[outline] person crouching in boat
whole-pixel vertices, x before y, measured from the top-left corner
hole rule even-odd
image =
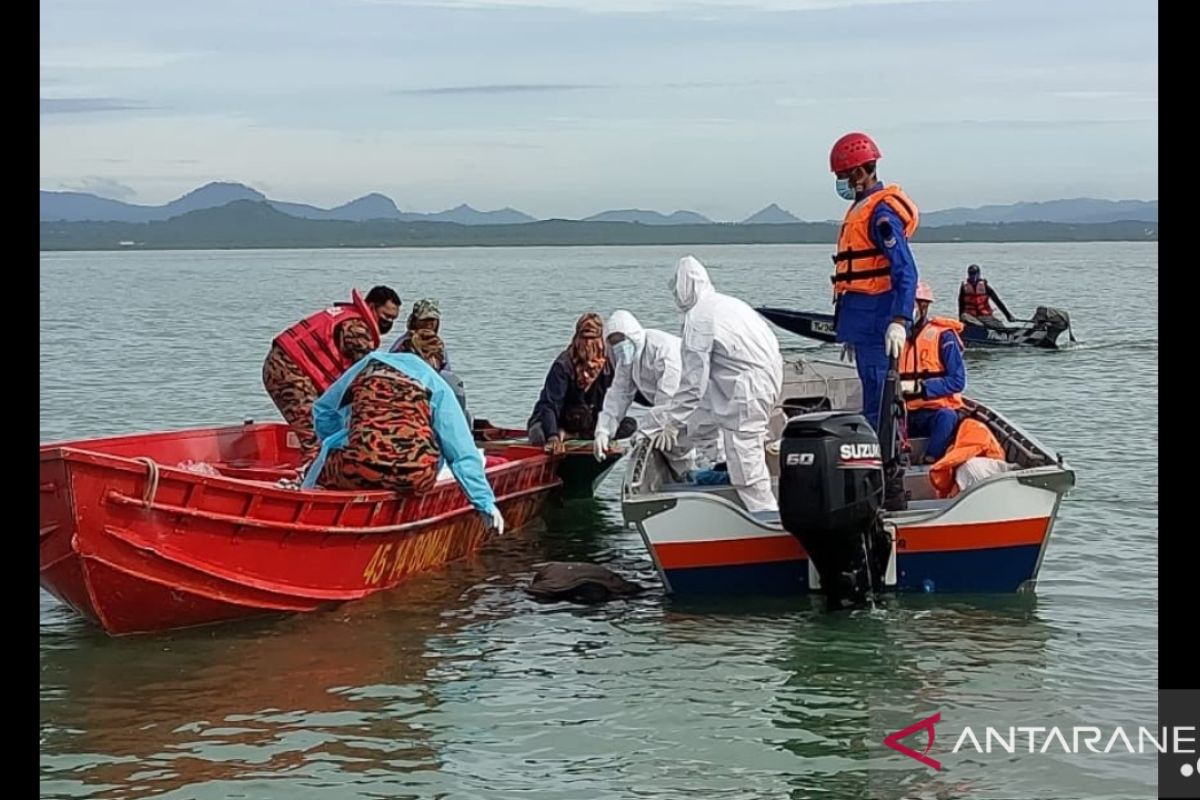
[[[586,437],[594,431],[614,376],[614,370],[610,354],[603,338],[603,319],[597,314],[589,311],[577,320],[574,335],[569,346],[558,355],[548,371],[543,388],[528,423],[528,436],[532,444],[542,446],[555,453],[563,453],[567,439]],[[633,420],[629,419],[616,432],[617,439],[632,435]]]
[[[681,342],[681,375],[679,388],[667,404],[652,410],[651,417],[663,426],[650,436],[651,447],[668,453],[690,434],[692,420],[706,402],[713,420],[721,429],[729,479],[746,510],[753,514],[779,511],[766,459],[766,442],[770,419],[782,393],[783,363],[778,341],[762,316],[741,300],[716,291],[703,264],[691,255],[680,259],[669,282],[677,307],[685,314]]]
[[[380,346],[382,335],[389,331],[400,312],[401,302],[399,295],[388,286],[376,286],[369,291],[365,299],[353,290],[350,303],[336,303],[292,325],[276,336],[264,362],[262,375],[265,389],[298,438],[303,461],[308,462],[317,454],[317,441],[312,425],[313,402],[348,369],[366,355]]]
[[[430,331],[440,337],[440,324],[441,316],[438,302],[434,299],[424,298],[415,302],[407,320],[406,331],[390,348],[390,352],[414,352],[408,345],[412,338],[418,331]],[[443,340],[442,365],[441,369],[450,370],[450,362],[446,354]]]
[[[615,364],[613,382],[607,393],[593,436],[595,458],[599,461],[606,459],[611,440],[622,431],[621,422],[632,435],[635,423],[625,416],[638,394],[652,407],[666,407],[679,387],[682,367],[680,338],[660,330],[643,328],[631,312],[619,308],[610,316],[604,327],[605,338],[613,354]],[[715,446],[719,441],[719,428],[704,414],[707,424],[703,431],[689,431],[689,447],[677,446],[666,454],[672,468],[680,477],[696,469],[696,451],[690,444],[702,440]]]
[[[448,366],[443,342],[435,330],[428,328],[419,328],[408,332],[392,352],[406,352],[416,354],[428,363],[449,385],[467,418],[470,427],[472,419],[466,405],[465,388],[463,382]]]
[[[944,455],[954,436],[958,421],[958,411],[963,405],[961,394],[966,388],[966,374],[962,354],[963,346],[959,335],[965,327],[960,321],[942,317],[929,317],[929,309],[935,297],[927,281],[919,281],[915,293],[916,319],[904,347],[899,364],[901,387],[907,411],[909,437],[929,437],[924,462],[932,464]]]
[[[424,494],[433,488],[444,461],[472,505],[487,518],[488,524],[503,534],[504,522],[485,474],[485,463],[452,390],[427,361],[413,353],[371,353],[345,372],[313,405],[314,426],[321,443],[320,453],[307,472],[301,487],[349,490],[386,490]]]

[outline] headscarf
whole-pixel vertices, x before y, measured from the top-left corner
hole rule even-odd
[[[436,370],[441,370],[445,363],[444,344],[436,332],[429,330],[418,330],[411,333],[401,346],[401,351],[416,354],[428,363]]]
[[[438,302],[436,300],[427,298],[416,301],[408,318],[408,327],[411,331],[414,323],[423,320],[431,319],[438,320],[440,325],[440,311]]]
[[[588,311],[577,320],[574,336],[568,350],[577,383],[585,392],[603,371],[607,361],[607,353],[603,337],[603,320],[599,314]]]

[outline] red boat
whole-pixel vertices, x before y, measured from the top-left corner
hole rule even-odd
[[[296,478],[300,457],[295,436],[284,423],[248,424],[239,426],[123,436],[42,445],[40,459],[40,584],[64,603],[114,636],[189,627],[270,613],[305,612],[391,588],[415,572],[438,567],[478,550],[487,536],[483,521],[451,478],[420,497],[384,491],[297,490],[279,482]],[[509,530],[520,528],[539,514],[549,494],[560,485],[557,458],[531,445],[488,449],[486,472]]]

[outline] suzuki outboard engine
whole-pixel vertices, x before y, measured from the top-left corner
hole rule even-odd
[[[782,526],[800,541],[816,569],[831,609],[865,603],[875,591],[881,590],[891,551],[891,540],[882,523],[884,492],[884,462],[878,437],[861,414],[842,412],[821,412],[791,417],[784,431],[780,451],[779,501]]]

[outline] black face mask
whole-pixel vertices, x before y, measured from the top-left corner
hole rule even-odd
[[[378,323],[379,325],[379,329],[381,334],[386,334],[392,329],[393,325],[393,321],[386,319],[380,319]]]

